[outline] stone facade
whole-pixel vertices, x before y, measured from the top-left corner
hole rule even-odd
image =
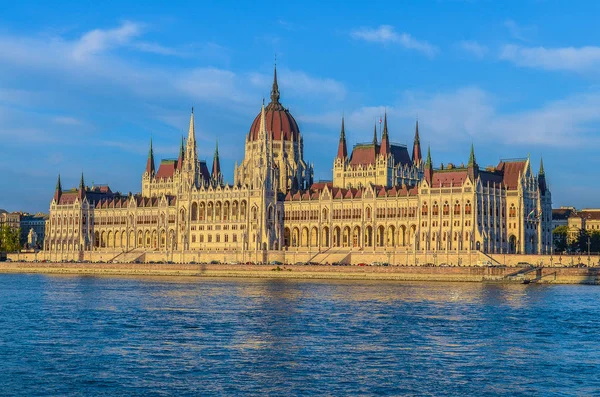
[[[224,184],[217,148],[211,169],[197,158],[193,109],[191,115],[187,140],[182,140],[178,159],[162,160],[156,171],[151,142],[140,194],[126,196],[112,192],[108,186],[86,187],[82,176],[79,188],[63,191],[59,178],[50,209],[45,249],[55,252],[82,253],[92,251],[180,254],[193,257],[194,252],[238,251],[255,253],[276,251],[289,252],[308,252],[308,259],[322,261],[334,251],[339,256],[346,252],[362,253],[435,252],[455,252],[480,251],[490,253],[550,253],[552,221],[551,198],[542,163],[537,176],[533,171],[529,159],[503,160],[494,168],[479,169],[473,148],[467,165],[434,168],[429,148],[425,162],[421,157],[420,137],[417,123],[411,157],[406,146],[391,144],[386,115],[381,142],[374,133],[373,142],[355,145],[351,153],[347,151],[343,119],[337,156],[334,160],[333,182],[313,182],[313,168],[303,158],[304,141],[293,115],[279,103],[280,96],[275,72],[270,104],[262,107],[245,138],[245,158],[234,168],[234,184]]]

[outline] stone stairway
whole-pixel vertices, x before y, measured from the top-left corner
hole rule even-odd
[[[134,249],[126,252],[123,252],[114,257],[110,262],[115,263],[131,263],[139,260],[143,261],[143,257],[146,252],[143,248]]]
[[[342,263],[350,263],[350,251],[347,249],[335,249],[331,248],[327,250],[319,253],[318,253],[310,259],[310,262],[313,262],[321,264],[331,264],[335,262]]]

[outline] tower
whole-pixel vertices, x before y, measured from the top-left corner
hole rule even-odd
[[[419,131],[418,120],[416,121],[415,132],[413,147],[412,160],[413,165],[418,167],[421,164],[422,160]]]

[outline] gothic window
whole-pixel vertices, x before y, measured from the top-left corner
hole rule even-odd
[[[515,204],[511,204],[509,211],[509,217],[514,218],[512,217],[516,217],[516,209],[514,205]]]
[[[428,214],[428,208],[426,203],[425,202],[422,206],[422,216],[427,216]]]
[[[465,215],[471,215],[471,204],[469,200],[468,200],[466,204],[465,205]]]
[[[196,202],[195,201],[192,205],[191,210],[191,217],[192,221],[196,221],[198,217],[198,206]]]
[[[443,216],[449,216],[449,205],[447,201],[445,203],[444,201],[443,210]]]
[[[454,214],[455,216],[459,216],[461,211],[460,205],[458,201],[458,199],[455,203],[454,208]]]
[[[439,214],[439,207],[436,201],[435,201],[432,207],[432,215],[434,216],[438,216]]]

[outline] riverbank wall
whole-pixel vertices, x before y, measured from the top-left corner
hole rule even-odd
[[[331,249],[323,251],[313,251],[297,249],[270,251],[245,251],[239,250],[166,252],[138,249],[128,251],[103,249],[96,251],[68,252],[55,252],[41,251],[33,253],[9,253],[7,258],[17,262],[49,261],[54,262],[82,261],[93,262],[137,263],[168,262],[183,264],[193,262],[197,263],[217,261],[224,263],[248,263],[268,263],[275,261],[287,264],[292,264],[308,262],[326,265],[337,263],[351,265],[379,263],[387,263],[400,266],[475,266],[502,265],[512,267],[527,265],[539,267],[572,267],[580,264],[590,267],[600,267],[600,256],[580,254],[574,255],[489,254],[478,251],[422,251],[400,250],[379,250]]]
[[[321,265],[284,265],[280,266],[264,265],[201,264],[99,263],[26,262],[0,262],[0,273],[35,273],[58,274],[94,275],[145,276],[231,277],[262,278],[376,280],[421,281],[487,282],[582,284],[600,284],[600,268],[567,268],[545,267],[524,268],[487,266],[483,267],[445,267],[423,266],[359,266],[349,265],[343,266]]]

